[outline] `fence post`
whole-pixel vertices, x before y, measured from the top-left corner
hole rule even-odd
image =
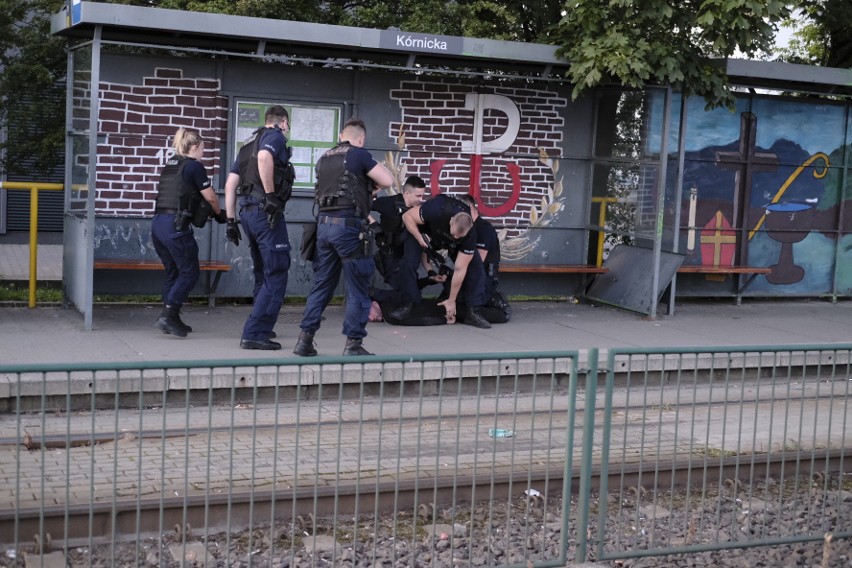
[[[586,562],[588,541],[589,508],[593,450],[598,363],[598,348],[590,348],[587,353],[587,359],[588,367],[586,371],[583,433],[582,440],[582,454],[578,496],[577,539],[577,547],[575,555],[575,562],[580,563]]]

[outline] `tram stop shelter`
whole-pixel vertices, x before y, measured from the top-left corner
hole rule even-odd
[[[641,90],[601,87],[574,101],[555,46],[148,8],[74,0],[52,18],[52,32],[69,38],[63,280],[66,298],[83,314],[85,329],[92,329],[92,302],[96,293],[158,293],[162,274],[146,269],[158,261],[149,238],[158,178],[178,126],[197,129],[205,140],[204,163],[218,192],[243,140],[262,124],[265,108],[282,103],[291,114],[290,143],[297,175],[294,197],[287,205],[286,218],[294,251],[287,294],[305,295],[311,283],[311,266],[298,257],[302,225],[312,219],[314,168],[318,156],[335,145],[344,120],[357,115],[368,125],[367,148],[393,171],[396,192],[409,174],[426,179],[430,195],[471,193],[501,238],[501,287],[510,295],[587,297],[656,317],[667,290],[670,310],[676,296],[729,297],[849,296],[852,285],[849,206],[852,71],[749,61],[721,61],[738,90],[736,111],[704,109],[705,102],[657,85]],[[208,270],[196,293],[250,298],[254,283],[248,245],[226,243],[223,228],[213,222],[195,233]]]

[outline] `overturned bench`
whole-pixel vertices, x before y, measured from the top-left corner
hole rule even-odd
[[[107,270],[164,270],[162,263],[158,260],[136,259],[95,259],[94,264],[94,269]],[[228,263],[217,261],[203,260],[199,262],[199,267],[202,272],[214,272],[212,279],[208,277],[207,282],[207,289],[208,303],[210,307],[214,307],[217,288],[220,280],[223,273],[229,271],[232,266]]]

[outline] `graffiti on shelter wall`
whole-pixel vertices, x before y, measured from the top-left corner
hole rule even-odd
[[[726,110],[705,111],[702,102],[690,100],[687,106],[687,129],[681,207],[681,250],[687,255],[685,264],[722,267],[741,266],[769,268],[769,273],[757,276],[749,288],[754,292],[810,295],[831,292],[836,258],[843,264],[852,240],[844,234],[852,225],[841,216],[844,151],[848,148],[845,108],[841,105],[762,98],[738,99],[738,108],[733,114]],[[838,293],[852,288],[852,275],[839,268],[837,274]]]
[[[515,260],[527,257],[539,244],[541,239],[529,230],[551,224],[565,205],[558,159],[562,152],[564,120],[560,113],[567,101],[556,93],[532,88],[504,86],[487,89],[479,85],[472,93],[471,86],[457,82],[404,80],[390,96],[399,102],[402,121],[389,124],[389,132],[397,141],[398,153],[389,152],[386,160],[400,185],[407,175],[418,175],[427,181],[430,195],[470,193],[476,199],[481,214],[494,224],[501,241],[501,252],[504,259]]]

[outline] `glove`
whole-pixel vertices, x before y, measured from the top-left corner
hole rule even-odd
[[[265,195],[264,206],[264,210],[269,216],[275,215],[284,210],[284,203],[274,194],[269,193]]]
[[[226,221],[226,228],[225,233],[226,241],[231,242],[237,246],[239,246],[240,241],[242,237],[237,221],[233,218],[228,218]]]
[[[227,214],[225,210],[220,208],[220,212],[212,217],[220,224],[223,224],[227,222]]]

